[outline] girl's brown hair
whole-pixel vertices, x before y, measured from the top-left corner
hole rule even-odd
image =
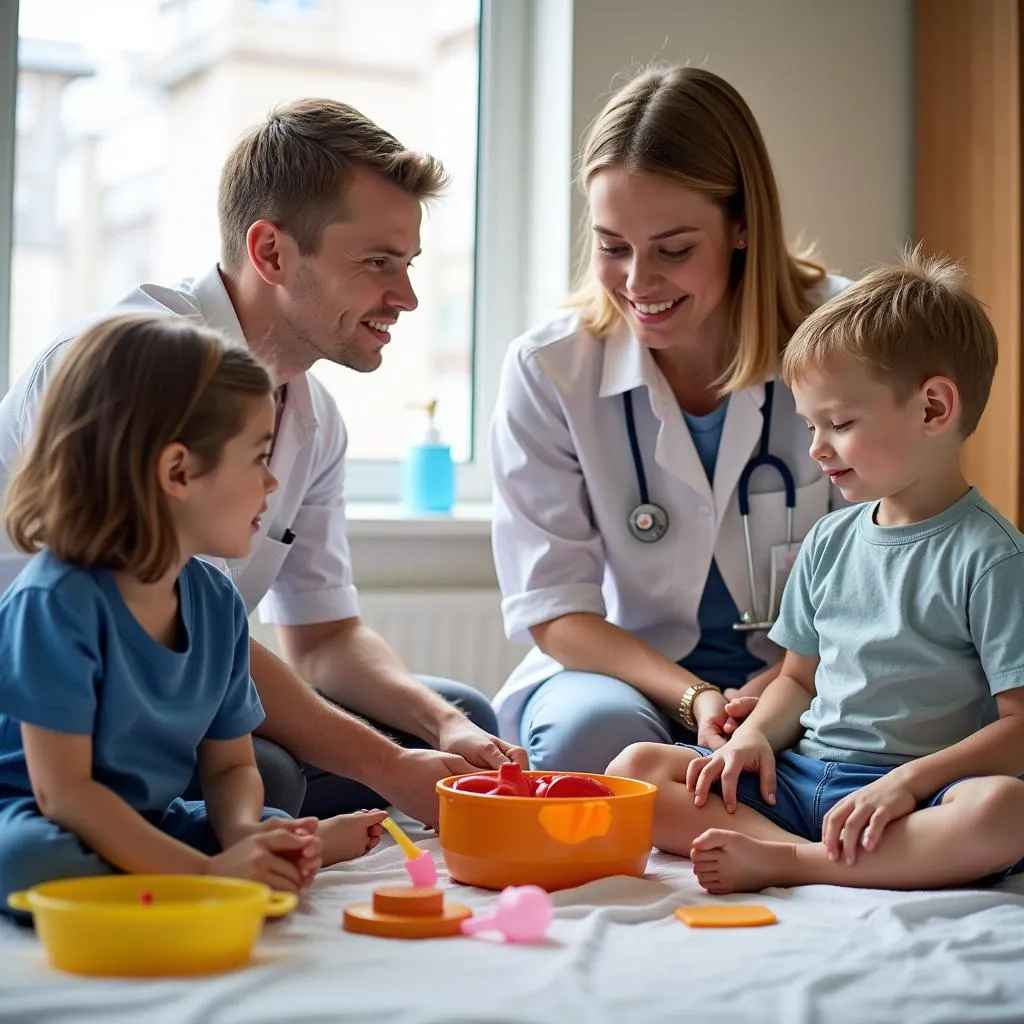
[[[225,347],[219,333],[178,318],[128,315],[99,322],[71,343],[46,391],[31,444],[7,491],[4,526],[16,547],[31,554],[46,546],[62,562],[130,571],[144,582],[154,582],[167,572],[179,554],[170,507],[157,479],[157,462],[167,445],[181,443],[197,458],[202,473],[216,467],[225,444],[243,430],[254,399],[271,395],[272,385],[268,372],[245,348]]]
[[[648,68],[615,93],[590,127],[581,157],[580,181],[584,191],[599,170],[620,166],[631,173],[659,175],[702,194],[719,205],[728,219],[746,227],[747,247],[734,255],[732,271],[734,291],[731,319],[738,345],[719,384],[726,394],[762,382],[774,374],[781,350],[809,310],[806,291],[825,277],[825,268],[806,254],[791,253],[784,238],[779,197],[767,150],[752,112],[737,91],[719,76],[700,68],[679,66]],[[580,309],[582,325],[597,337],[606,336],[621,321],[621,314],[598,280],[591,263],[570,303]],[[594,256],[589,236],[584,242]]]

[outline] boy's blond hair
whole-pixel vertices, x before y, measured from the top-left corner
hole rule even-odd
[[[899,402],[903,402],[930,377],[945,376],[956,385],[960,397],[959,430],[965,440],[976,428],[986,406],[998,359],[997,336],[981,302],[969,291],[961,266],[941,256],[924,256],[920,245],[905,252],[899,264],[877,268],[809,315],[794,334],[783,355],[782,376],[788,385],[800,380],[810,367],[824,368],[839,357],[849,356],[863,363],[878,380],[892,387]]]

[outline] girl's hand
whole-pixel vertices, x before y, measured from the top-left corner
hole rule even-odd
[[[318,861],[318,854],[312,855],[312,844],[317,841],[313,835],[298,834],[286,828],[279,827],[269,830],[257,831],[217,855],[210,858],[206,866],[206,874],[260,882],[277,891],[296,892],[306,883],[300,863],[311,856]]]

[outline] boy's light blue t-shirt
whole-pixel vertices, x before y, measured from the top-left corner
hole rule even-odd
[[[874,524],[875,501],[825,515],[808,534],[784,591],[779,618],[769,637],[785,649],[821,658],[815,679],[817,694],[800,720],[806,731],[797,749],[800,754],[821,759],[890,766],[937,752],[965,739],[996,717],[994,695],[1024,685],[1024,536],[973,489],[939,516],[911,526],[886,528]]]
[[[197,558],[187,562],[178,580],[180,611],[186,642],[182,651],[174,651],[152,639],[127,608],[109,571],[69,566],[42,552],[33,559],[0,600],[0,799],[32,794],[19,727],[22,722],[60,732],[93,736],[93,775],[141,813],[159,815],[187,788],[196,766],[197,747],[205,739],[234,739],[250,732],[263,721],[263,710],[249,674],[248,629],[244,605],[229,578]]]

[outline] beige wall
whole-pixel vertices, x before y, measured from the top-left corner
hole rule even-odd
[[[891,258],[913,228],[913,121],[912,0],[617,0],[576,0],[572,20],[571,106],[573,151],[622,69],[655,60],[699,62],[728,78],[747,99],[764,132],[779,180],[789,234],[817,240],[830,267],[855,275],[871,262]],[[445,545],[356,539],[352,545],[357,581],[362,588],[408,585],[487,586],[495,582],[489,543],[475,538]],[[544,300],[562,294],[563,284],[545,275]],[[572,190],[572,224],[577,225],[583,212],[581,196]],[[568,204],[569,188],[565,181],[560,200],[551,196],[550,213]],[[563,261],[554,256],[545,265],[564,277]],[[547,241],[566,245],[556,226]],[[554,101],[547,94],[537,106],[550,111]],[[271,641],[271,631],[257,626],[259,638]],[[538,0],[553,5],[569,0]]]
[[[655,60],[699,64],[719,73],[739,89],[758,119],[773,160],[783,200],[787,233],[818,241],[828,266],[855,276],[870,262],[890,258],[911,232],[913,211],[913,3],[907,0],[576,0],[573,27],[572,132],[576,144],[614,86],[613,79],[623,69]],[[578,191],[573,196],[573,224],[578,224],[584,208]]]

